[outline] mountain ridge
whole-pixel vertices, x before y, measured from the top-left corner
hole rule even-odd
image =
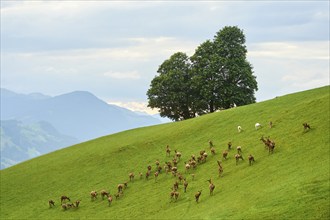
[[[24,126],[19,126],[15,128],[31,127],[29,129],[38,125],[42,122],[47,122],[57,131],[48,134],[52,136],[57,136],[62,142],[58,143],[58,149],[106,135],[138,127],[158,124],[162,123],[160,120],[148,115],[139,115],[127,109],[106,103],[88,91],[75,91],[59,95],[53,97],[44,95],[40,93],[32,93],[27,95],[23,94],[19,94],[6,89],[1,88],[1,121],[14,120],[18,123],[24,124]],[[48,133],[39,126],[38,131],[43,135]],[[8,138],[12,138],[17,136],[17,134],[9,133],[7,130]],[[23,149],[19,147],[10,147],[10,149]],[[18,129],[14,131],[24,136]],[[43,143],[34,143],[37,145],[43,145]],[[7,156],[5,160],[11,160]],[[38,136],[37,131],[33,134]],[[32,139],[32,136],[28,137],[23,137]],[[65,136],[70,137],[69,139],[63,137]],[[67,141],[70,139],[75,141]],[[30,156],[25,159],[30,159]]]

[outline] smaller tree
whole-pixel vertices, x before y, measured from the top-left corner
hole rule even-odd
[[[178,52],[173,54],[169,59],[164,61],[160,66],[158,70],[159,75],[155,77],[151,82],[150,88],[147,92],[148,100],[148,107],[160,109],[160,115],[163,117],[167,117],[171,119],[176,121],[191,118],[195,116],[195,112],[192,106],[193,100],[193,94],[191,84],[191,79],[190,62],[188,56],[184,53]]]

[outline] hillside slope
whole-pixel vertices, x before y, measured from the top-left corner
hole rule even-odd
[[[1,171],[1,219],[177,219],[329,219],[330,192],[329,115],[329,102],[330,86],[288,95],[263,102],[211,114],[185,121],[135,129],[103,137],[42,156]],[[153,175],[157,159],[162,164],[173,157],[167,157],[165,151],[166,145],[171,146],[172,156],[175,148],[183,154],[178,166],[179,172],[185,176],[189,183],[186,194],[183,190],[183,185],[178,186],[180,195],[177,201],[171,201],[169,194],[176,178],[169,174],[162,172],[156,180]],[[108,203],[100,197],[92,202],[89,193],[93,190],[107,189],[112,194],[116,193],[118,184],[129,180],[128,172],[135,172],[135,181],[129,183],[122,196],[108,207]],[[198,165],[196,170],[184,171],[184,162],[189,160],[192,154],[198,155],[201,149],[209,153],[207,162]],[[80,207],[63,211],[60,206],[60,195],[68,195],[73,201],[81,199]],[[270,155],[260,140],[261,136],[269,137],[276,142],[274,153]],[[242,145],[244,160],[235,165],[235,148]],[[146,173],[148,164],[152,166],[153,171],[149,180],[137,177],[139,172]],[[234,144],[227,160],[223,160],[221,152],[226,149],[229,141]],[[210,177],[215,185],[214,195],[210,196],[207,181]],[[212,156],[207,142],[211,139],[215,145],[216,155]],[[224,172],[222,177],[218,177],[218,169],[217,160],[221,160]],[[247,157],[251,152],[257,161],[250,167]],[[194,194],[199,190],[203,190],[198,204],[195,201]],[[309,123],[312,129],[305,132],[301,124],[305,122]],[[48,199],[54,199],[56,207],[48,208]],[[263,125],[261,129],[255,130],[254,125],[257,121]],[[241,133],[236,132],[238,124],[244,129]],[[268,125],[269,121],[273,121],[274,127],[270,129]],[[194,180],[191,174],[195,174]]]

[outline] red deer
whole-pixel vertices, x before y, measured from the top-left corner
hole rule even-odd
[[[176,191],[174,192],[175,200],[177,200],[179,196],[179,192]]]
[[[49,200],[48,204],[49,202],[49,207],[55,206],[55,202],[53,200]]]
[[[66,200],[70,201],[70,198],[64,195],[62,196],[61,197],[61,203],[62,205],[63,201],[67,201]]]
[[[123,192],[124,186],[124,184],[119,184],[117,185],[118,193]]]
[[[171,200],[172,200],[174,196],[176,201],[177,200],[179,196],[179,192],[176,191],[176,190],[172,190],[174,191],[170,192],[170,196]]]
[[[169,145],[167,145],[166,148],[166,155],[169,156],[170,156],[171,150],[169,147]]]
[[[106,190],[101,190],[100,195],[101,193],[102,200],[104,200],[104,196],[108,197],[109,196],[109,192],[105,191]]]
[[[130,181],[134,181],[134,173],[132,171],[130,174],[129,172],[129,177]]]
[[[179,161],[181,157],[181,153],[176,150],[175,149],[176,157],[176,159],[177,157]]]
[[[113,200],[112,196],[110,194],[108,197],[108,205],[110,206]]]
[[[265,144],[265,148],[268,148],[269,152],[270,153],[268,154],[273,153],[275,146],[275,142],[271,140],[270,139],[268,136],[267,140],[262,136],[260,140]]]
[[[178,192],[174,190],[175,191],[170,192],[171,201],[172,200],[174,196],[176,201],[177,200],[179,196],[179,192]]]
[[[252,164],[253,162],[254,164],[255,160],[254,158],[251,154],[248,156],[249,162],[250,167]]]
[[[228,142],[228,150],[231,150],[232,144],[231,142]]]
[[[148,181],[148,179],[149,177],[151,172],[149,169],[148,171],[147,171],[145,176]]]
[[[67,204],[62,204],[61,206],[63,210],[66,210],[68,208]]]
[[[176,181],[173,186],[173,190],[178,190],[179,185],[180,184]]]
[[[173,161],[173,166],[175,166],[176,167],[178,162],[176,158],[173,158],[172,163]]]
[[[213,146],[211,149],[211,154],[214,155],[216,154],[215,149]]]
[[[219,177],[221,177],[221,176],[223,172],[223,168],[220,161],[217,160],[218,166]]]
[[[158,165],[157,169],[158,173],[161,173],[162,167]]]
[[[117,193],[115,194],[116,200],[123,194],[121,193]]]
[[[223,154],[223,158],[226,160],[228,155],[228,151],[226,150],[224,150],[222,156]]]
[[[191,167],[189,163],[184,162],[185,164],[185,171],[188,172],[190,168]]]
[[[80,200],[76,200],[75,202],[75,206],[77,209],[80,203]]]
[[[210,183],[209,185],[210,195],[213,195],[213,192],[215,188],[215,185],[212,183],[211,178],[210,180],[206,180]]]
[[[195,195],[195,199],[198,204],[198,202],[199,198],[201,194],[202,190],[198,191]]]
[[[268,141],[265,139],[264,139],[263,135],[260,139],[265,145],[265,148],[269,147],[268,146]]]
[[[306,131],[310,129],[311,129],[310,125],[306,123],[303,123],[304,129],[304,131]]]
[[[195,169],[197,164],[195,160],[190,160],[190,162],[189,163],[192,168]]]
[[[274,141],[270,141],[268,146],[269,150],[269,154],[273,153],[275,146],[275,142]]]
[[[185,193],[188,186],[188,181],[187,183],[186,178],[184,178],[184,184],[183,182],[184,186],[184,191]]]
[[[239,159],[244,160],[242,156],[243,155],[237,154],[235,155],[236,163],[237,166]]]
[[[91,194],[91,200],[93,200],[97,198],[97,192],[95,191],[91,191],[90,196]]]
[[[155,179],[155,183],[157,180],[157,176],[158,178],[159,172],[157,170],[154,174]]]

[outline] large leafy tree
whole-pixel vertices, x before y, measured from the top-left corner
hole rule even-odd
[[[249,104],[255,102],[254,90],[257,90],[257,85],[256,78],[253,73],[251,64],[247,61],[246,56],[247,51],[245,44],[245,37],[242,31],[235,26],[233,27],[226,27],[216,33],[213,43],[209,40],[203,43],[196,49],[195,54],[191,57],[192,65],[192,71],[194,74],[194,86],[199,89],[199,99],[202,100],[200,106],[199,113],[213,112],[218,109],[226,109],[235,106]]]
[[[150,89],[146,92],[149,99],[148,106],[152,108],[159,108],[160,114],[163,117],[167,117],[171,119],[176,121],[190,118],[195,117],[195,111],[193,107],[193,98],[194,94],[192,90],[191,83],[191,79],[190,62],[189,58],[186,54],[181,52],[176,52],[178,53],[173,54],[169,59],[164,61],[160,66],[158,70],[159,75],[154,78],[151,82]]]
[[[179,52],[173,55],[161,65],[157,71],[160,75],[155,77],[151,83],[151,87],[147,93],[149,100],[149,107],[160,109],[160,115],[175,120],[179,120],[186,119],[200,115],[220,109],[225,109],[255,102],[254,92],[258,90],[256,78],[253,74],[253,70],[252,66],[246,59],[247,50],[245,44],[245,37],[242,30],[235,26],[228,26],[216,33],[213,41],[208,40],[201,44],[196,50],[193,56],[189,58],[185,53]]]
[[[222,97],[222,102],[220,108],[224,108],[226,109],[235,106],[239,106],[253,103],[256,101],[254,92],[258,90],[256,78],[253,74],[253,66],[248,62],[246,57],[247,51],[245,44],[245,37],[242,30],[235,26],[228,26],[216,33],[214,40],[215,48],[218,64],[217,69],[221,72],[220,76],[221,76],[222,87],[219,93]]]
[[[216,71],[217,66],[217,58],[214,51],[215,50],[215,46],[213,42],[209,40],[203,43],[195,50],[195,54],[190,58],[192,63],[193,83],[193,87],[196,91],[197,96],[196,96],[198,108],[198,114],[204,114],[208,112],[213,112],[216,108],[218,106],[219,98],[217,94],[220,90],[221,82],[218,81],[219,77],[218,75],[219,71]]]

